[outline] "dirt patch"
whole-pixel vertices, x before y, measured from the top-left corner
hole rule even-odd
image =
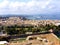
[[[60,41],[57,37],[57,36],[52,33],[48,33],[50,34],[46,34],[34,35],[32,36],[43,38],[41,39],[46,39],[50,42],[47,43],[41,42],[38,40],[30,40],[21,42],[11,43],[9,44],[12,45],[40,45],[38,44],[45,45],[60,45]]]

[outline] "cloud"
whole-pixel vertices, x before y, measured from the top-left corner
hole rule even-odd
[[[60,1],[57,1],[57,0],[54,1],[54,0],[31,0],[31,1],[29,0],[29,1],[26,0],[26,1],[23,0],[23,1],[19,1],[19,0],[18,1],[4,0],[2,2],[0,2],[0,14],[39,14],[40,13],[41,14],[42,13],[43,14],[43,13],[52,13],[52,12],[55,12],[57,10],[58,11],[60,7],[59,7],[58,2],[60,2]],[[26,1],[27,1],[27,2]],[[60,3],[59,3],[60,4]],[[56,6],[57,6],[57,7]],[[57,9],[58,9],[58,10]]]
[[[6,6],[8,5],[6,4],[10,3],[6,0],[2,1],[4,2],[0,2],[0,8],[2,8]]]

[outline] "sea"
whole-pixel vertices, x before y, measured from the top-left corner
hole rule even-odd
[[[60,15],[59,14],[51,15],[44,15],[40,14],[38,15],[8,15],[0,16],[1,17],[7,17],[16,16],[20,17],[18,16],[22,17],[25,17],[26,19],[35,20],[60,20]]]

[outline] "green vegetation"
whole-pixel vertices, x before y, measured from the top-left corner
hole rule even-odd
[[[6,26],[0,26],[0,32],[1,30],[5,30],[5,32],[9,35],[15,35],[26,34],[26,32],[38,33],[49,32],[50,29],[53,29],[53,31],[60,39],[60,32],[59,34],[60,30],[60,25],[58,26],[56,26],[52,24],[52,25],[47,24],[45,25],[34,26],[32,25],[24,25],[18,26],[18,25]]]

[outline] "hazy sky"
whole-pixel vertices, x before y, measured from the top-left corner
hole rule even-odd
[[[47,14],[55,13],[59,13],[60,11],[60,0],[0,0],[0,14],[46,14],[49,13]]]

